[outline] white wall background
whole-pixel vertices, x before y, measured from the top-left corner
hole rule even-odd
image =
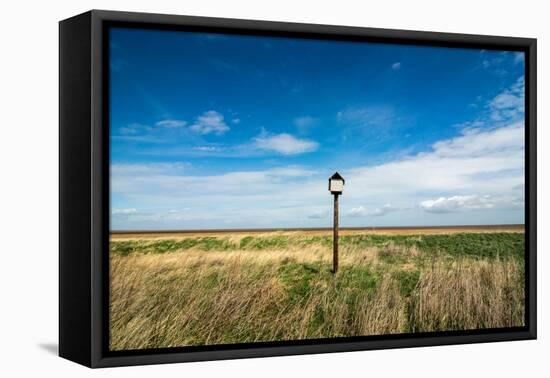
[[[549,373],[550,329],[547,322],[549,307],[548,293],[550,262],[546,255],[550,242],[547,231],[549,205],[544,193],[549,191],[549,176],[544,171],[550,156],[550,149],[544,147],[550,142],[545,105],[548,101],[549,76],[545,68],[549,66],[550,29],[545,1],[525,0],[464,0],[452,2],[437,0],[332,1],[266,0],[262,1],[228,0],[147,1],[141,0],[25,1],[4,1],[1,6],[0,38],[1,44],[0,95],[1,100],[0,149],[1,179],[0,212],[2,242],[0,246],[0,375],[7,377],[52,375],[72,377],[89,376],[143,377],[264,376],[305,376],[326,377],[367,375],[371,377],[404,376],[441,377],[488,376],[504,377],[541,376]],[[93,8],[194,15],[421,30],[535,37],[539,40],[538,100],[539,168],[539,251],[539,340],[532,341],[331,354],[93,370],[86,369],[56,356],[57,341],[58,155],[58,21]]]

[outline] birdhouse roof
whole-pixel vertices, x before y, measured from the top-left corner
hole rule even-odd
[[[337,172],[336,172],[328,179],[331,180],[340,180],[344,182],[345,184],[345,179]]]

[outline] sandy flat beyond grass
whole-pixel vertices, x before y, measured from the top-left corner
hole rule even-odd
[[[524,233],[521,227],[469,229],[451,228],[390,230],[350,230],[342,232],[340,240],[340,268],[337,274],[331,273],[332,241],[330,231],[223,232],[159,234],[113,234],[111,240],[110,347],[116,350],[336,337],[522,326],[524,322]]]

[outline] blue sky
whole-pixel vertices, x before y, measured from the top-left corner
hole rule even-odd
[[[364,43],[129,29],[112,29],[110,45],[111,93],[111,221],[113,229],[179,229],[331,226],[331,197],[327,189],[327,178],[337,169],[347,180],[341,202],[341,226],[385,226],[524,223],[524,64],[523,53]]]

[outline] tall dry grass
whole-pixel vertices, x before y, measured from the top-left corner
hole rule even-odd
[[[194,248],[162,254],[145,254],[133,253],[127,256],[112,255],[111,260],[110,324],[111,350],[119,350],[197,345],[322,338],[345,336],[393,334],[397,333],[507,327],[524,325],[523,263],[516,259],[475,259],[460,257],[449,259],[437,254],[426,254],[414,245],[402,246],[389,243],[379,248],[345,244],[341,251],[341,269],[335,277],[330,271],[330,247],[313,243],[306,250],[300,242],[282,249],[205,251]]]
[[[423,272],[417,289],[411,299],[411,331],[431,331],[510,327],[524,325],[524,305],[523,266],[512,260],[497,261],[457,262],[450,270],[437,265]]]

